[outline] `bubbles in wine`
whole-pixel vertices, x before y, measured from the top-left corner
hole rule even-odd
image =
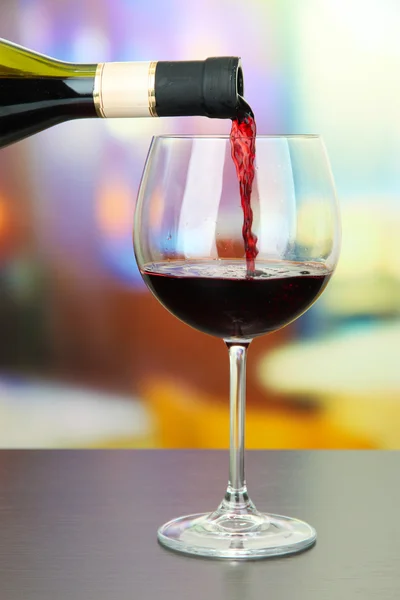
[[[213,261],[198,261],[194,262],[188,261],[175,261],[155,263],[144,265],[142,271],[146,273],[150,273],[180,278],[194,277],[239,280],[248,278],[246,261],[231,261],[218,259]],[[319,276],[329,273],[329,269],[322,263],[297,263],[285,261],[269,261],[261,262],[257,262],[257,268],[252,275],[252,279],[285,278],[305,275],[310,276]],[[307,270],[303,270],[306,265]]]

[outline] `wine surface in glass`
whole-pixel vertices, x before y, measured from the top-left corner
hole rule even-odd
[[[205,333],[225,339],[249,339],[278,330],[294,320],[308,309],[324,290],[332,273],[323,263],[300,263],[288,261],[258,261],[256,270],[251,278],[248,277],[246,263],[240,260],[187,261],[168,261],[143,265],[141,272],[146,283],[160,302],[174,315],[187,324]]]

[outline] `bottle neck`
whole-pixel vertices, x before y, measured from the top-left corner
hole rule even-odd
[[[12,88],[24,94],[24,87],[31,86],[36,98],[24,97],[23,106],[40,102],[62,107],[63,117],[78,117],[80,101],[92,103],[92,112],[85,110],[81,116],[97,116],[105,118],[120,117],[175,116],[203,116],[215,118],[233,118],[237,116],[238,97],[243,95],[243,76],[239,57],[214,57],[198,61],[116,62],[93,64],[77,64],[59,61],[4,40],[0,39],[0,83],[3,87],[9,84],[3,81],[13,80]],[[16,99],[10,98],[11,92],[7,91],[6,97],[1,89],[0,106],[6,106],[8,114],[15,111]],[[54,98],[48,90],[58,82],[64,82],[65,93],[60,89]],[[69,116],[64,104],[70,105],[74,103],[74,114]],[[77,93],[71,83],[78,79],[82,80]]]
[[[215,57],[200,61],[175,61],[80,64],[62,62],[0,39],[0,148],[70,119],[98,117],[201,116],[224,119],[237,117],[243,90],[243,77],[239,57]]]
[[[202,61],[114,62],[97,64],[94,80],[93,99],[97,115],[104,118],[121,117],[204,116],[214,118],[235,118],[237,114],[240,98],[243,94],[243,78],[239,57],[216,57]]]

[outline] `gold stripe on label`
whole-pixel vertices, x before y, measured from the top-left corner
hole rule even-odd
[[[93,96],[95,109],[98,116],[102,118],[105,118],[104,108],[103,104],[102,95],[102,80],[104,65],[104,63],[99,63],[97,66],[95,75],[94,84]]]
[[[157,64],[157,61],[152,61],[149,66],[148,79],[148,92],[149,112],[152,117],[157,117],[156,107],[155,86],[155,76]]]

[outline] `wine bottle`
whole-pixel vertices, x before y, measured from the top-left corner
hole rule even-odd
[[[95,64],[75,64],[56,60],[0,38],[0,148],[70,119],[98,117],[105,118],[124,117],[204,116],[214,118],[234,118],[243,92],[243,74],[239,57],[214,57],[199,61],[110,62]]]

